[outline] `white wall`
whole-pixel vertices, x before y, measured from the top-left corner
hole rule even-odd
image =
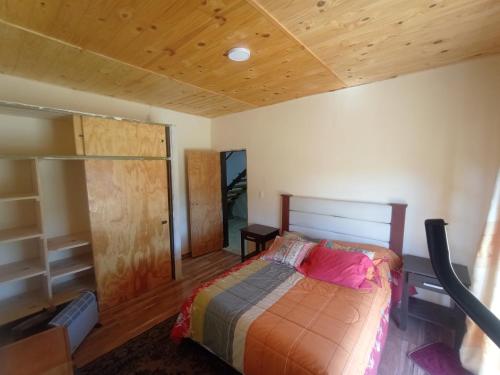
[[[139,120],[173,124],[174,149],[173,174],[175,187],[174,192],[174,206],[176,233],[176,247],[175,251],[177,270],[179,270],[181,251],[185,252],[188,248],[186,191],[185,183],[184,150],[188,148],[210,148],[211,143],[210,120],[206,118],[181,113],[169,110],[104,96],[70,89],[15,77],[0,74],[0,100],[86,112],[115,116],[120,116]]]
[[[279,193],[284,192],[300,195],[368,201],[408,203],[404,249],[408,253],[425,256],[427,252],[424,225],[425,218],[445,218],[450,224],[448,230],[453,260],[471,266],[483,230],[497,172],[500,166],[500,55],[404,76],[395,79],[313,96],[214,119],[212,126],[212,145],[217,150],[247,149],[249,222],[280,225]]]
[[[450,243],[455,261],[471,265],[483,228],[500,158],[500,56],[495,56],[405,76],[390,80],[300,99],[211,120],[145,105],[0,74],[0,100],[5,100],[174,124],[175,151],[174,178],[178,195],[176,202],[178,241],[176,245],[176,257],[188,248],[184,152],[185,148],[247,149],[248,175],[249,222],[279,225],[279,192],[290,192],[295,194],[359,200],[409,203],[404,248],[407,253],[425,255],[427,251],[423,223],[426,217],[444,217],[449,223]]]

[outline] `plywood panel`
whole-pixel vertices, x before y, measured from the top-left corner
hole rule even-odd
[[[192,86],[164,76],[105,57],[101,55],[30,32],[1,21],[0,15],[0,73],[14,75],[72,88],[120,98],[208,117],[212,117],[253,108],[254,106],[234,99]],[[0,2],[0,8],[6,3]]]
[[[186,153],[190,222],[190,243],[192,256],[197,256],[222,249],[223,245],[223,236],[222,213],[220,161],[220,153],[215,151],[205,150],[201,151],[197,150],[188,150]]]
[[[396,0],[232,0],[212,0],[196,1],[156,0],[137,2],[126,0],[74,1],[0,0],[0,71],[11,74],[209,117],[215,117],[304,96],[390,78],[399,75],[453,63],[480,55],[500,53],[500,2],[496,0],[426,0],[418,1]],[[239,46],[247,47],[253,52],[249,61],[237,63],[227,60],[228,49]]]
[[[201,1],[157,0],[131,3],[127,0],[112,0],[96,2],[77,2],[69,0],[46,2],[32,0],[22,3],[11,1],[0,9],[0,17],[4,20],[71,44],[162,75],[166,75],[184,82],[255,105],[266,105],[302,96],[341,88],[345,85],[328,69],[282,28],[244,0],[225,1],[221,0]],[[225,55],[227,51],[236,46],[244,46],[253,50],[252,58],[247,62],[239,63],[231,62]]]
[[[104,156],[138,156],[167,157],[165,127],[143,123],[136,123],[123,120],[117,120],[86,116],[82,116],[82,124],[85,154],[89,156],[97,155]]]
[[[106,309],[138,296],[145,292],[171,280],[171,266],[168,215],[167,174],[166,162],[159,160],[140,161],[122,160],[86,160],[85,165],[89,203],[92,243],[98,295],[101,309]]]
[[[328,66],[349,86],[390,78],[402,74],[453,63],[482,54],[500,53],[500,2],[496,0],[423,0],[419,1],[397,0],[335,0],[315,1],[293,0],[250,0],[260,6],[294,35]]]
[[[74,135],[75,151],[76,155],[85,155],[84,142],[83,137],[84,137],[83,133],[82,122],[82,116],[77,115],[73,115],[72,118],[73,133]]]
[[[68,342],[65,328],[61,327],[56,327],[33,335],[9,345],[4,346],[0,348],[0,373],[5,374],[27,375],[30,374],[55,375],[68,375],[73,374],[73,369],[70,350]]]

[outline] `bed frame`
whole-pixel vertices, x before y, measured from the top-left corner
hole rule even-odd
[[[401,255],[403,246],[405,218],[407,204],[397,203],[388,203],[390,204],[350,201],[297,196],[281,194],[282,205],[281,232],[288,231],[296,231],[312,238],[330,239],[334,240],[365,243],[386,247]]]

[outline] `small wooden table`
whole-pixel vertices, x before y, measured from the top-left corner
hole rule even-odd
[[[399,324],[399,329],[406,330],[408,315],[442,326],[455,330],[455,344],[459,345],[465,332],[465,315],[451,299],[452,306],[450,308],[414,298],[409,297],[409,287],[413,286],[446,295],[447,294],[434,273],[430,259],[406,254],[403,258],[403,263],[404,281]],[[459,264],[453,264],[453,268],[462,283],[469,288],[471,284],[470,278],[467,267]]]
[[[273,227],[262,225],[257,224],[253,224],[240,229],[241,235],[241,260],[242,262],[246,259],[256,254],[264,249],[266,242],[275,238],[279,233],[279,229]],[[256,243],[256,251],[250,254],[245,255],[245,240],[252,241]]]

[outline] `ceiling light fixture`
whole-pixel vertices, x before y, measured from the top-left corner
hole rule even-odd
[[[236,47],[238,48],[233,48],[228,51],[227,55],[230,60],[238,62],[245,61],[249,59],[251,54],[249,49],[241,47]]]

